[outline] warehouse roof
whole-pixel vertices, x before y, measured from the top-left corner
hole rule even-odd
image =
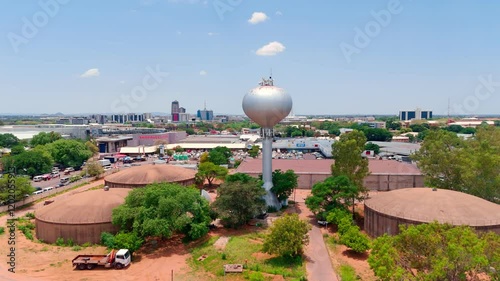
[[[298,160],[276,159],[272,159],[272,167],[274,171],[278,169],[285,171],[289,169],[293,170],[297,173],[327,174],[331,174],[331,165],[335,162],[331,159],[313,160],[302,159]],[[369,159],[369,171],[373,174],[381,174],[420,175],[421,171],[414,165],[409,163],[401,162],[394,160],[375,160]],[[237,169],[237,172],[248,173],[262,173],[262,159],[252,159],[248,158],[242,162]]]

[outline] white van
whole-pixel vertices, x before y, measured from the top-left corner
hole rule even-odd
[[[33,192],[33,195],[37,195],[43,193],[43,190],[40,190]]]
[[[47,187],[43,189],[43,192],[45,192],[49,191],[53,189],[53,187]]]
[[[33,179],[34,182],[39,182],[43,180],[43,176],[41,175],[37,176],[36,175]]]

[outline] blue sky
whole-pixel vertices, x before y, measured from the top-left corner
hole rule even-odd
[[[277,85],[286,89],[293,98],[295,114],[397,114],[399,110],[428,109],[437,114],[447,114],[449,98],[452,113],[471,114],[497,114],[500,101],[500,16],[500,1],[445,1],[377,0],[353,1],[243,0],[139,0],[127,1],[67,0],[11,1],[3,0],[0,12],[0,113],[73,113],[170,112],[170,103],[175,99],[191,113],[203,108],[204,100],[215,113],[242,114],[241,101],[246,92],[257,85],[261,77],[268,76],[271,68]],[[157,72],[156,78],[150,72]]]

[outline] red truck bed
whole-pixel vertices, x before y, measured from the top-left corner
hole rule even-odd
[[[79,255],[73,259],[72,262],[74,264],[78,264],[82,263],[89,264],[106,264],[108,259],[109,258],[105,255]]]

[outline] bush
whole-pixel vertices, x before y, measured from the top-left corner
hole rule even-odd
[[[297,214],[286,215],[276,220],[270,228],[270,233],[265,237],[263,245],[263,251],[272,254],[277,254],[284,257],[295,257],[301,255],[304,248],[302,247],[308,243],[308,233],[310,226],[307,222],[300,219]]]
[[[353,226],[353,222],[352,218],[348,217],[345,217],[339,220],[341,221],[338,224],[338,231],[339,235],[343,235],[345,233]]]
[[[363,233],[362,234],[358,226],[351,226],[345,233],[341,234],[340,239],[340,243],[350,248],[354,251],[358,253],[363,253],[370,249],[370,241],[368,237]]]
[[[58,246],[63,246],[65,245],[64,240],[63,238],[59,237],[58,239],[57,237],[55,244]]]
[[[226,260],[227,258],[225,253],[222,253],[221,258],[222,260]]]
[[[0,235],[4,233],[5,232],[5,228],[4,227],[0,227]]]
[[[276,213],[278,211],[276,207],[272,206],[268,206],[267,209],[267,213]]]
[[[101,235],[101,243],[108,248],[113,249],[114,247],[114,235],[113,235],[110,233],[106,232],[102,232]]]
[[[81,246],[85,248],[92,246],[91,245],[91,243],[89,242],[87,242],[81,245]]]
[[[77,246],[73,246],[72,249],[74,251],[79,251],[83,248],[81,246],[75,245]]]
[[[353,217],[352,216],[348,211],[343,208],[335,208],[333,209],[327,213],[326,220],[330,223],[337,225],[339,225],[342,219],[347,218],[351,219]]]
[[[34,219],[35,217],[34,213],[30,212],[29,212],[25,214],[25,217],[28,219]]]
[[[356,272],[355,272],[354,268],[348,265],[342,265],[340,268],[340,276],[342,281],[353,281],[357,280]]]

